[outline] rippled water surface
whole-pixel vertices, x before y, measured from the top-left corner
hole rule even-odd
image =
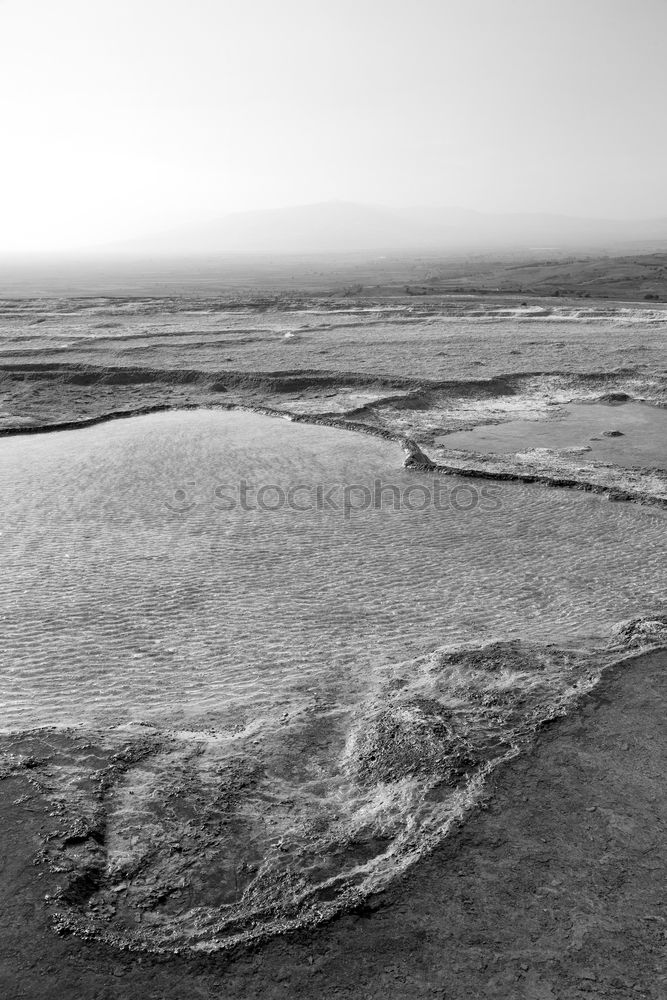
[[[542,639],[600,635],[616,620],[658,605],[667,550],[664,514],[583,494],[512,484],[486,484],[483,495],[473,480],[439,479],[438,510],[432,502],[434,477],[403,470],[399,446],[367,436],[246,413],[198,411],[168,413],[119,421],[84,430],[0,440],[3,523],[0,539],[4,580],[1,594],[4,728],[134,720],[197,727],[234,724],[235,717],[285,704],[314,690],[345,702],[372,685],[375,668],[417,656],[444,642],[473,638],[525,636]],[[402,490],[398,501],[385,489],[383,508],[359,509],[379,483]],[[292,504],[273,510],[257,509],[257,490],[264,485],[263,506],[274,507],[284,492],[298,485]],[[238,490],[242,479],[248,486],[244,511]],[[345,509],[342,488],[355,485]],[[317,506],[317,485],[328,500]]]

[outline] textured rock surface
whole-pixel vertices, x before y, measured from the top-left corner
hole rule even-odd
[[[1,925],[3,958],[0,981],[5,997],[119,1000],[181,1000],[185,996],[212,998],[334,997],[449,998],[491,997],[531,1000],[548,997],[661,998],[664,994],[665,921],[660,909],[666,820],[663,791],[665,763],[665,653],[652,653],[614,668],[575,713],[543,730],[534,750],[496,774],[483,805],[448,842],[391,891],[358,911],[318,929],[273,940],[256,953],[192,960],[129,954],[53,934],[42,901],[59,879],[32,865],[34,851],[58,820],[29,782],[30,767],[0,782],[3,828]]]

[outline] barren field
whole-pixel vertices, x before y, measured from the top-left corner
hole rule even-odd
[[[246,278],[239,272],[223,288],[143,275],[143,287],[98,295],[97,278],[72,276],[66,295],[46,273],[39,289],[18,274],[0,304],[0,432],[12,477],[32,439],[46,482],[57,483],[58,458],[48,459],[48,442],[89,426],[112,443],[114,420],[164,411],[237,409],[332,428],[321,466],[338,461],[338,430],[348,430],[360,470],[372,438],[403,449],[405,481],[509,485],[505,508],[512,548],[500,552],[495,594],[465,591],[439,609],[430,604],[440,583],[418,546],[430,544],[424,529],[361,535],[356,545],[381,552],[392,582],[352,592],[367,618],[348,660],[363,663],[364,690],[344,656],[325,651],[348,684],[308,680],[309,703],[288,702],[257,732],[246,707],[241,721],[209,715],[190,727],[139,715],[108,724],[67,718],[62,692],[39,724],[19,722],[40,704],[40,680],[21,710],[21,669],[9,662],[0,772],[3,988],[9,998],[327,997],[548,998],[663,996],[665,924],[658,887],[664,860],[664,673],[667,627],[662,560],[667,492],[664,254],[631,258],[438,262],[339,264],[339,270]],[[77,572],[67,573],[56,520],[46,520],[19,560],[13,548],[14,524],[3,538],[16,594],[26,593],[50,531],[49,570],[76,590]],[[244,852],[246,804],[285,819],[284,832],[232,866],[224,851]],[[394,606],[395,651],[380,668],[367,654],[403,574],[415,613]],[[472,565],[504,535],[483,525],[465,546]],[[529,537],[540,540],[542,567],[512,583]],[[30,660],[40,641],[19,623],[11,634]],[[451,574],[467,558],[435,533]],[[600,543],[609,555],[582,569],[576,555]],[[5,501],[13,511],[23,480],[4,481]],[[590,598],[574,597],[584,572],[590,572]],[[151,461],[132,442],[138,471]],[[413,543],[416,552],[401,570],[399,554]],[[103,493],[105,448],[96,444]],[[612,517],[589,505],[614,501]],[[210,747],[234,738],[234,753]],[[26,487],[26,512],[39,489]],[[328,603],[338,613],[346,594]]]

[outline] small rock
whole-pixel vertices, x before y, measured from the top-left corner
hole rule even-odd
[[[611,437],[616,438],[614,437],[624,436],[623,431],[615,430],[602,431],[604,437]]]
[[[620,392],[609,392],[600,396],[598,400],[599,402],[620,403],[629,401],[631,397],[627,393],[618,391]]]

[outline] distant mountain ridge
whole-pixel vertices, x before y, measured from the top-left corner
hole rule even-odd
[[[667,243],[667,217],[650,220],[613,220],[580,218],[542,213],[493,214],[455,208],[392,208],[341,201],[333,201],[283,208],[231,213],[202,224],[115,245],[115,249],[136,253],[174,254],[257,253],[340,253],[360,251],[437,249],[446,250],[547,246],[598,247],[641,242]]]

